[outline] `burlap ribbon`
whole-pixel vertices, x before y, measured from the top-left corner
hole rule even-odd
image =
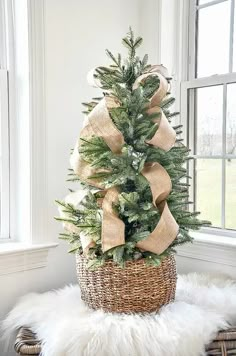
[[[102,183],[98,179],[94,179],[88,178],[91,176],[101,171],[94,168],[80,157],[79,152],[80,145],[81,141],[80,138],[88,139],[94,136],[102,137],[109,147],[113,153],[120,153],[122,147],[124,143],[124,139],[122,134],[116,127],[113,123],[110,117],[108,110],[118,106],[114,98],[108,97],[106,96],[100,101],[88,116],[85,125],[80,133],[80,137],[77,141],[73,152],[71,156],[70,161],[72,167],[75,173],[83,180],[96,187],[103,189],[104,187]]]
[[[170,192],[172,187],[170,178],[166,170],[157,162],[145,164],[141,173],[149,182],[153,198],[153,204],[158,208],[161,215],[160,219],[156,227],[148,237],[137,244],[140,249],[160,254],[165,251],[175,238],[178,232],[178,226],[169,209],[166,200]],[[110,117],[108,109],[120,106],[113,97],[106,97],[100,101],[88,116],[87,120],[80,137],[88,139],[94,136],[102,137],[114,154],[120,154],[124,142],[123,134],[116,127]],[[161,113],[155,121],[158,125],[158,129],[153,137],[147,143],[167,151],[174,145],[176,136],[175,132],[170,125],[161,108],[160,104],[166,95],[169,88],[169,84],[165,77],[165,68],[161,66],[154,66],[149,69],[149,72],[140,76],[133,85],[133,89],[138,88],[150,76],[157,76],[160,83],[159,87],[151,99],[148,111],[151,114],[155,112]],[[125,243],[125,226],[123,222],[117,215],[113,208],[113,204],[117,202],[119,193],[117,187],[108,189],[102,203],[103,216],[102,227],[102,250],[106,251],[112,248]],[[79,153],[80,139],[77,142],[70,161],[74,171],[81,179],[98,188],[104,189],[102,182],[88,177],[98,172],[80,157]],[[88,248],[92,242],[92,239],[87,238],[87,244],[84,249]]]
[[[102,205],[103,212],[102,231],[102,248],[104,252],[116,246],[121,245],[125,243],[125,224],[115,213],[113,208],[113,204],[117,202],[119,193],[117,189],[115,187],[108,189],[108,190],[103,200]]]

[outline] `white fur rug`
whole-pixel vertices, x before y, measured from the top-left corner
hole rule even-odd
[[[162,308],[159,314],[154,314],[146,316],[132,315],[119,315],[106,314],[101,311],[90,311],[81,300],[79,286],[68,286],[63,289],[42,294],[31,294],[22,298],[3,323],[3,327],[5,331],[5,336],[9,337],[18,327],[25,325],[35,331],[43,342],[43,356],[160,356],[193,356],[204,355],[204,346],[209,343],[219,329],[224,329],[230,324],[236,325],[236,283],[227,277],[193,274],[178,277],[176,302]]]

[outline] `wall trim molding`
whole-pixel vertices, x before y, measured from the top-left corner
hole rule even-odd
[[[226,238],[222,237],[222,238],[209,235],[208,233],[208,237],[200,237],[201,234],[199,232],[199,237],[196,237],[193,244],[184,245],[177,248],[177,254],[182,257],[186,257],[190,259],[195,259],[215,263],[219,265],[225,265],[229,266],[236,267],[236,243],[235,238]]]
[[[1,244],[0,257],[0,276],[3,275],[26,271],[29,270],[46,267],[48,259],[49,250],[56,247],[59,244],[53,243],[49,244],[33,245],[27,245],[19,243],[7,243],[5,244]]]

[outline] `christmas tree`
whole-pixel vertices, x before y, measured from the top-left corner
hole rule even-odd
[[[71,168],[68,179],[82,183],[83,189],[69,194],[65,201],[57,201],[60,207],[61,216],[59,220],[63,221],[66,232],[61,234],[61,238],[68,240],[72,246],[70,251],[86,255],[88,262],[88,267],[94,269],[109,259],[124,267],[126,261],[144,258],[148,264],[159,265],[163,258],[175,251],[176,246],[192,241],[189,230],[196,230],[210,222],[198,220],[198,212],[189,211],[189,179],[186,165],[190,159],[189,150],[183,143],[181,137],[181,125],[171,126],[171,120],[179,113],[169,110],[175,99],[170,94],[171,79],[165,67],[157,65],[153,66],[149,64],[147,54],[141,60],[135,53],[142,43],[142,37],[135,38],[132,29],[122,41],[128,52],[128,59],[122,60],[121,55],[114,56],[110,51],[106,51],[111,60],[110,67],[97,67],[93,74],[93,84],[101,88],[104,95],[84,104],[87,118],[71,158]]]

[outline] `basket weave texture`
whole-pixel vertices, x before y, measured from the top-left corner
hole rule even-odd
[[[229,329],[224,331],[220,331],[217,336],[206,348],[206,354],[209,356],[218,356],[216,355],[224,356],[228,356],[228,355],[232,356],[236,356],[236,328],[231,328]]]
[[[41,351],[41,345],[35,334],[30,329],[21,327],[19,330],[16,339],[14,347],[16,352],[20,355],[22,356],[31,355],[39,355]]]
[[[158,311],[160,307],[173,301],[175,297],[176,283],[177,278],[176,271],[176,263],[173,255],[164,258],[159,266],[148,266],[143,259],[136,261],[130,261],[126,262],[125,268],[118,267],[113,261],[106,261],[104,265],[93,271],[88,270],[86,266],[87,262],[86,258],[81,255],[77,254],[76,258],[77,276],[81,291],[81,298],[91,309],[102,309],[106,312],[127,313],[148,313]]]
[[[236,328],[231,328],[224,331],[220,331],[217,336],[206,348],[206,355],[211,356],[236,356]],[[22,356],[31,355],[40,355],[41,350],[41,346],[34,333],[28,329],[22,327],[19,331],[15,344],[15,349],[18,354]]]

